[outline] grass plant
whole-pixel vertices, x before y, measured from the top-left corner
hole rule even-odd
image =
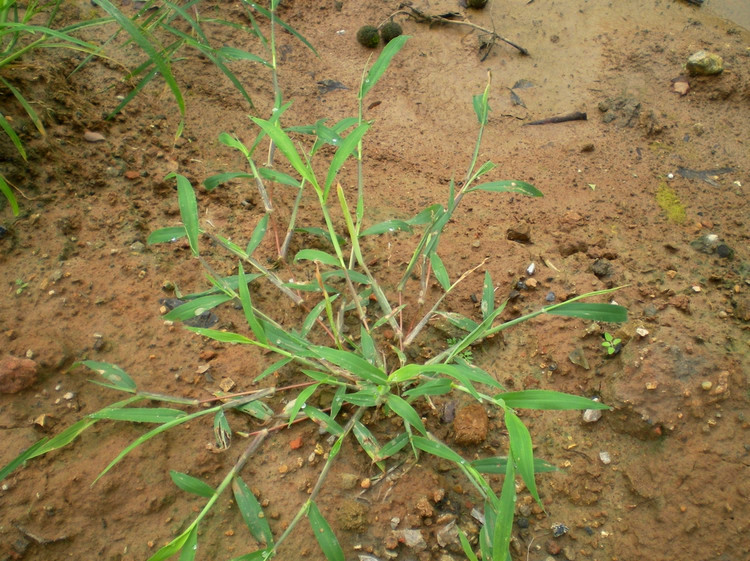
[[[548,306],[510,321],[499,321],[507,302],[496,303],[492,275],[484,273],[480,321],[442,308],[444,298],[484,265],[483,261],[452,280],[439,254],[441,236],[447,223],[454,218],[464,197],[483,192],[508,192],[541,197],[536,187],[521,181],[483,180],[496,166],[491,162],[478,163],[482,136],[488,121],[490,84],[472,100],[478,123],[478,135],[463,182],[450,184],[445,204],[434,203],[410,219],[368,223],[363,162],[364,136],[373,123],[362,119],[362,103],[409,38],[402,35],[389,42],[373,65],[364,72],[358,94],[359,114],[328,127],[323,120],[310,126],[284,128],[281,123],[285,108],[277,89],[275,110],[269,119],[251,118],[258,134],[250,147],[225,133],[219,140],[245,154],[249,170],[222,174],[205,180],[209,190],[230,179],[251,178],[263,196],[268,182],[281,182],[297,191],[283,242],[276,248],[283,268],[289,239],[300,230],[295,226],[298,203],[306,193],[317,201],[318,226],[304,230],[320,237],[316,248],[302,247],[292,259],[306,270],[309,281],[287,282],[256,253],[275,219],[272,201],[264,197],[265,211],[245,246],[203,227],[194,189],[186,177],[174,174],[182,224],[153,231],[149,243],[166,243],[186,237],[192,254],[205,268],[212,287],[169,312],[165,319],[186,320],[228,301],[239,301],[248,327],[240,333],[186,326],[195,334],[224,343],[255,346],[276,359],[255,378],[261,380],[284,367],[293,367],[304,382],[292,388],[269,387],[240,395],[218,396],[208,408],[196,400],[141,391],[127,373],[115,365],[87,360],[78,363],[99,373],[98,384],[129,395],[124,399],[87,416],[53,438],[41,440],[0,471],[0,479],[28,460],[70,444],[82,432],[101,420],[153,424],[153,428],[124,448],[96,478],[102,477],[136,447],[166,431],[201,417],[212,418],[217,447],[227,449],[233,440],[228,410],[280,425],[308,418],[330,435],[317,480],[282,533],[273,534],[262,508],[241,476],[243,465],[262,448],[271,431],[264,429],[246,442],[234,465],[215,487],[188,474],[172,471],[169,476],[179,489],[205,498],[205,505],[185,529],[152,555],[148,561],[160,561],[179,554],[180,561],[192,561],[197,553],[200,524],[223,493],[231,489],[247,529],[260,546],[232,561],[269,560],[302,520],[307,520],[327,560],[344,561],[345,553],[319,507],[321,488],[346,439],[352,438],[383,474],[393,461],[417,461],[424,453],[452,462],[471,484],[483,502],[485,522],[476,538],[459,531],[460,544],[468,560],[507,560],[519,479],[543,509],[536,484],[536,474],[553,468],[535,456],[530,433],[518,414],[517,409],[562,410],[607,409],[605,405],[587,398],[548,390],[506,391],[491,374],[464,359],[473,344],[521,322],[543,314],[610,322],[626,321],[626,309],[614,304],[580,302],[584,298],[607,294],[612,290],[599,291]],[[505,456],[469,460],[433,434],[424,415],[434,397],[459,393],[496,410],[506,428],[510,442]],[[385,232],[415,237],[414,249],[398,284],[391,290],[371,271],[367,251]],[[409,349],[438,314],[449,321],[463,333],[443,351],[422,364],[410,359]],[[284,325],[278,316],[277,301],[254,301],[249,288],[252,283],[265,283],[302,310],[298,326]],[[203,240],[208,239],[238,260],[235,276],[217,276]],[[289,174],[276,169],[271,155],[265,165],[256,161],[255,152],[263,142],[282,155]],[[357,168],[357,189],[349,195],[337,179],[342,166],[353,160]],[[400,429],[367,426],[362,419],[377,419],[376,411],[401,420]],[[280,391],[297,391],[283,411],[273,411],[269,399]],[[335,148],[324,175],[316,171],[324,144]],[[333,396],[328,411],[315,406],[322,391]],[[486,477],[487,473],[505,476],[498,490]],[[434,277],[442,293],[433,297],[431,286]],[[389,434],[388,441],[380,442],[375,434]],[[132,407],[146,400],[153,406]]]

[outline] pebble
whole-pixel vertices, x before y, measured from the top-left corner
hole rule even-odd
[[[642,338],[648,336],[649,332],[648,330],[642,327],[638,327],[637,329],[636,327],[636,334],[637,334]]]
[[[517,241],[523,243],[530,243],[530,228],[528,224],[521,224],[519,225],[508,229],[506,233],[507,240]]]
[[[526,270],[526,274],[529,276],[531,276],[534,274],[535,270],[535,263],[532,262],[527,268]]]
[[[707,380],[706,380],[701,383],[701,388],[705,391],[709,391],[712,389],[713,385],[711,381]]]
[[[583,421],[587,423],[592,423],[596,422],[600,420],[602,416],[602,410],[594,409],[588,409],[583,412],[582,417]]]
[[[554,292],[551,291],[546,295],[545,300],[548,302],[554,302],[556,298],[556,296]]]
[[[100,133],[87,130],[84,133],[84,139],[88,142],[95,143],[104,141],[105,137]]]
[[[526,286],[531,289],[535,289],[538,285],[538,281],[534,278],[530,278],[525,281]]]
[[[599,454],[600,461],[605,465],[609,465],[611,462],[611,457],[608,451],[600,451]]]
[[[704,75],[704,76],[720,74],[723,70],[723,60],[719,55],[702,50],[693,53],[688,59],[686,66],[687,71],[692,75]]]
[[[37,380],[37,371],[38,367],[37,363],[29,358],[18,358],[11,355],[7,355],[0,360],[0,393],[15,394],[33,385]]]

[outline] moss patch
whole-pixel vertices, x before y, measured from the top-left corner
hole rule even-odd
[[[666,182],[661,182],[658,187],[656,198],[657,202],[661,208],[666,214],[669,220],[678,224],[684,223],[686,219],[686,211],[675,192],[668,186]]]

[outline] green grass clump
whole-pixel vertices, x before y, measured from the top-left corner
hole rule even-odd
[[[365,47],[370,48],[374,48],[378,46],[380,39],[377,28],[370,25],[366,25],[361,27],[357,33],[357,41]]]
[[[662,210],[665,212],[669,220],[675,223],[680,224],[684,223],[686,219],[686,211],[679,198],[676,193],[672,190],[666,182],[661,182],[658,187],[656,197],[657,202]]]
[[[381,29],[380,34],[384,44],[388,44],[391,40],[399,36],[403,33],[402,27],[396,22],[390,21],[384,25]]]

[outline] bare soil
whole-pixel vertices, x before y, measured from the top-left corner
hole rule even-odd
[[[674,559],[737,560],[750,557],[750,420],[748,416],[750,283],[747,187],[750,182],[750,31],[702,7],[674,0],[490,2],[484,11],[465,10],[451,1],[415,2],[414,6],[433,14],[456,11],[528,49],[530,57],[501,42],[482,60],[479,33],[466,27],[432,26],[398,18],[411,38],[369,97],[365,117],[375,121],[364,142],[368,222],[409,217],[428,205],[446,200],[449,180],[463,178],[478,132],[471,98],[482,91],[492,71],[491,114],[479,160],[498,164],[491,178],[527,180],[545,193],[541,200],[493,193],[467,197],[442,240],[441,253],[452,279],[486,259],[501,301],[512,295],[504,319],[573,295],[619,285],[615,300],[628,308],[630,321],[622,327],[547,317],[531,321],[473,349],[473,359],[509,389],[547,388],[600,398],[615,409],[586,424],[579,413],[524,412],[539,456],[564,469],[537,477],[546,513],[522,491],[512,549],[514,559]],[[49,133],[41,139],[4,90],[0,102],[22,131],[31,161],[17,162],[7,141],[0,146],[3,173],[20,189],[23,214],[15,219],[5,207],[0,252],[2,355],[29,356],[39,365],[38,381],[20,393],[0,395],[0,467],[44,435],[52,435],[121,396],[87,381],[92,373],[70,365],[85,358],[118,364],[145,390],[204,399],[227,377],[243,392],[271,360],[251,350],[211,342],[163,321],[159,302],[167,280],[189,294],[209,286],[185,244],[143,246],[150,231],[180,223],[176,192],[165,174],[177,170],[197,185],[217,172],[244,170],[242,158],[216,140],[225,130],[249,142],[256,136],[247,115],[267,116],[273,102],[267,70],[245,62],[233,66],[254,99],[251,109],[209,61],[190,53],[174,66],[189,107],[185,133],[175,141],[178,114],[166,87],[148,88],[112,122],[102,118],[129,89],[121,68],[141,61],[135,49],[127,47],[69,77],[78,59],[68,53],[38,52],[9,76],[35,99]],[[143,560],[184,528],[204,503],[176,489],[168,470],[184,471],[216,486],[244,447],[240,435],[227,452],[216,451],[211,423],[193,422],[139,447],[92,488],[92,481],[120,450],[145,430],[140,426],[100,422],[63,450],[35,459],[3,481],[0,493],[0,559],[55,560],[70,559]],[[461,560],[457,544],[438,545],[437,533],[453,520],[473,535],[479,527],[470,512],[480,501],[460,474],[436,460],[403,465],[365,492],[359,482],[379,474],[367,457],[348,442],[318,501],[350,558]],[[317,57],[287,33],[279,38],[281,88],[291,105],[286,124],[332,123],[356,113],[356,89],[370,53],[354,40],[360,25],[380,23],[399,7],[396,2],[285,1],[279,15],[315,45]],[[242,474],[264,503],[275,535],[283,531],[314,483],[322,461],[314,449],[328,444],[311,424],[276,432]],[[232,239],[247,240],[264,211],[253,185],[236,182],[210,192],[197,188],[201,220]],[[258,548],[228,495],[202,525],[197,559],[228,559]],[[372,241],[376,273],[388,284],[396,284],[414,238],[400,234]],[[718,76],[690,77],[686,96],[672,90],[690,54],[702,49],[720,54],[726,69]],[[506,454],[502,421],[489,412],[489,433],[480,444],[455,445],[468,458]],[[309,528],[304,523],[282,549],[279,559],[323,559]],[[483,268],[449,298],[444,308],[481,318],[472,296],[481,294]],[[433,431],[452,444],[455,432],[443,409],[452,396],[425,413]],[[261,286],[255,301],[292,322],[300,313]],[[204,2],[202,10],[243,24],[242,11],[232,3]],[[394,517],[400,529],[418,529],[426,540],[425,548],[392,541]],[[216,310],[222,328],[243,330],[243,314],[227,304]],[[588,114],[585,121],[524,127],[525,122],[577,111]],[[70,2],[63,17],[75,21],[101,15],[89,2]],[[416,351],[426,357],[444,347],[445,335],[434,328]],[[622,352],[609,358],[600,344],[607,329],[623,339]],[[238,33],[213,40],[259,52],[256,39]],[[349,165],[339,177],[346,190],[355,188],[356,170]],[[536,264],[535,281],[514,293],[530,262]],[[231,419],[237,430],[251,432],[259,426],[240,417]],[[350,88],[321,92],[318,81],[335,80]],[[279,189],[273,199],[285,213],[292,195]],[[217,256],[218,273],[232,274],[237,264]],[[508,239],[508,231],[527,230],[529,242]],[[299,379],[286,371],[272,382],[281,386]],[[569,533],[553,539],[551,525],[567,525]],[[86,142],[86,130],[103,134],[104,142]],[[303,211],[303,224],[318,227],[313,214]],[[700,245],[711,233],[718,237],[708,249]],[[282,264],[282,274],[292,277],[299,270]],[[260,249],[272,258],[272,241]]]

